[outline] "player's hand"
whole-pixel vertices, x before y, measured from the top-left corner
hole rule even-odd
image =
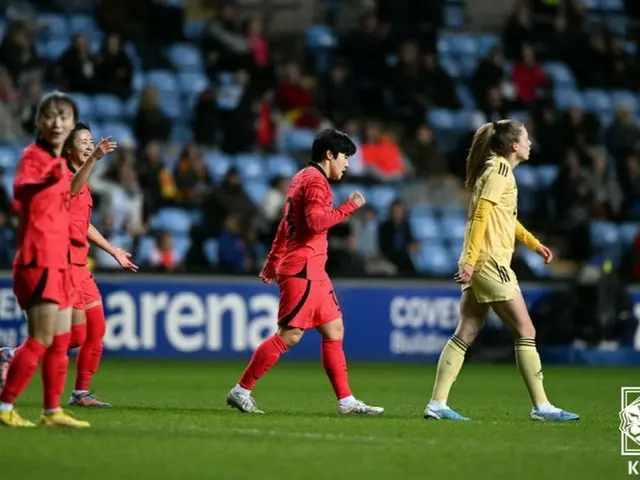
[[[366,201],[362,193],[358,192],[354,192],[349,195],[348,199],[352,201],[360,208],[366,203]]]
[[[106,155],[114,151],[118,146],[117,142],[113,141],[111,136],[102,139],[97,145],[92,153],[93,159],[97,161],[104,157]]]
[[[454,279],[457,283],[462,285],[470,283],[472,276],[474,272],[474,268],[470,265],[466,264],[462,264],[459,268],[458,272],[454,275]]]
[[[270,284],[275,280],[276,276],[276,272],[275,268],[271,265],[265,265],[261,271],[259,275],[262,281],[267,284]]]
[[[543,258],[545,264],[549,264],[553,259],[553,252],[546,246],[541,244],[536,250],[536,253]]]
[[[133,272],[137,272],[139,268],[138,266],[134,264],[131,260],[132,254],[128,252],[121,249],[116,249],[113,255],[115,259],[120,265],[123,268],[129,270]]]

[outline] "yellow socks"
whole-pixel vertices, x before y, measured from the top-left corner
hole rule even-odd
[[[435,383],[432,396],[432,401],[442,402],[446,402],[451,388],[464,362],[465,355],[469,345],[454,334],[448,341],[441,354],[438,362]]]
[[[537,406],[549,403],[544,389],[542,367],[539,355],[536,348],[535,338],[520,338],[515,341],[515,354],[517,367],[520,373],[523,378],[534,406]]]

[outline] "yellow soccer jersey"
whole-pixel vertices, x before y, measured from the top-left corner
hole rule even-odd
[[[503,157],[493,157],[486,162],[485,169],[478,178],[473,189],[469,207],[468,220],[465,233],[464,246],[460,260],[460,264],[464,263],[464,256],[468,250],[472,219],[478,203],[482,199],[489,201],[495,205],[488,220],[485,234],[480,247],[480,254],[474,267],[477,272],[489,259],[502,266],[509,267],[515,246],[515,236],[517,221],[517,187],[512,168]]]

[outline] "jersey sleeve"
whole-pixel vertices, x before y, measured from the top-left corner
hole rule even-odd
[[[22,157],[18,165],[14,182],[14,198],[19,199],[26,195],[34,189],[44,188],[61,180],[66,173],[60,159],[43,158],[32,151],[27,151]]]
[[[480,253],[481,248],[490,215],[495,205],[490,201],[483,198],[478,201],[470,221],[471,223],[466,249],[463,256],[463,263],[471,266],[475,266]]]
[[[516,224],[515,236],[517,240],[527,246],[530,250],[535,251],[540,247],[541,243],[533,234],[531,234],[518,220]]]
[[[349,200],[336,208],[331,208],[329,201],[331,194],[330,188],[326,182],[322,181],[312,181],[305,188],[304,193],[305,217],[310,231],[315,234],[323,232],[338,224],[358,209],[358,205],[351,200]]]
[[[499,168],[494,171],[489,173],[480,193],[480,199],[488,200],[494,204],[498,204],[502,195],[506,188],[509,182],[507,176],[502,174],[502,171],[506,172],[506,170],[502,170]]]

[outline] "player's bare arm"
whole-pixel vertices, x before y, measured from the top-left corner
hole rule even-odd
[[[93,152],[80,168],[77,171],[74,175],[71,182],[71,195],[74,196],[80,191],[82,187],[88,180],[90,174],[96,162],[103,158],[106,154],[113,152],[118,147],[117,142],[113,141],[111,136],[102,139],[95,148]]]
[[[135,272],[137,272],[139,267],[131,261],[132,254],[122,249],[114,247],[91,223],[88,229],[87,236],[88,240],[102,250],[109,254],[119,263],[122,268]]]

